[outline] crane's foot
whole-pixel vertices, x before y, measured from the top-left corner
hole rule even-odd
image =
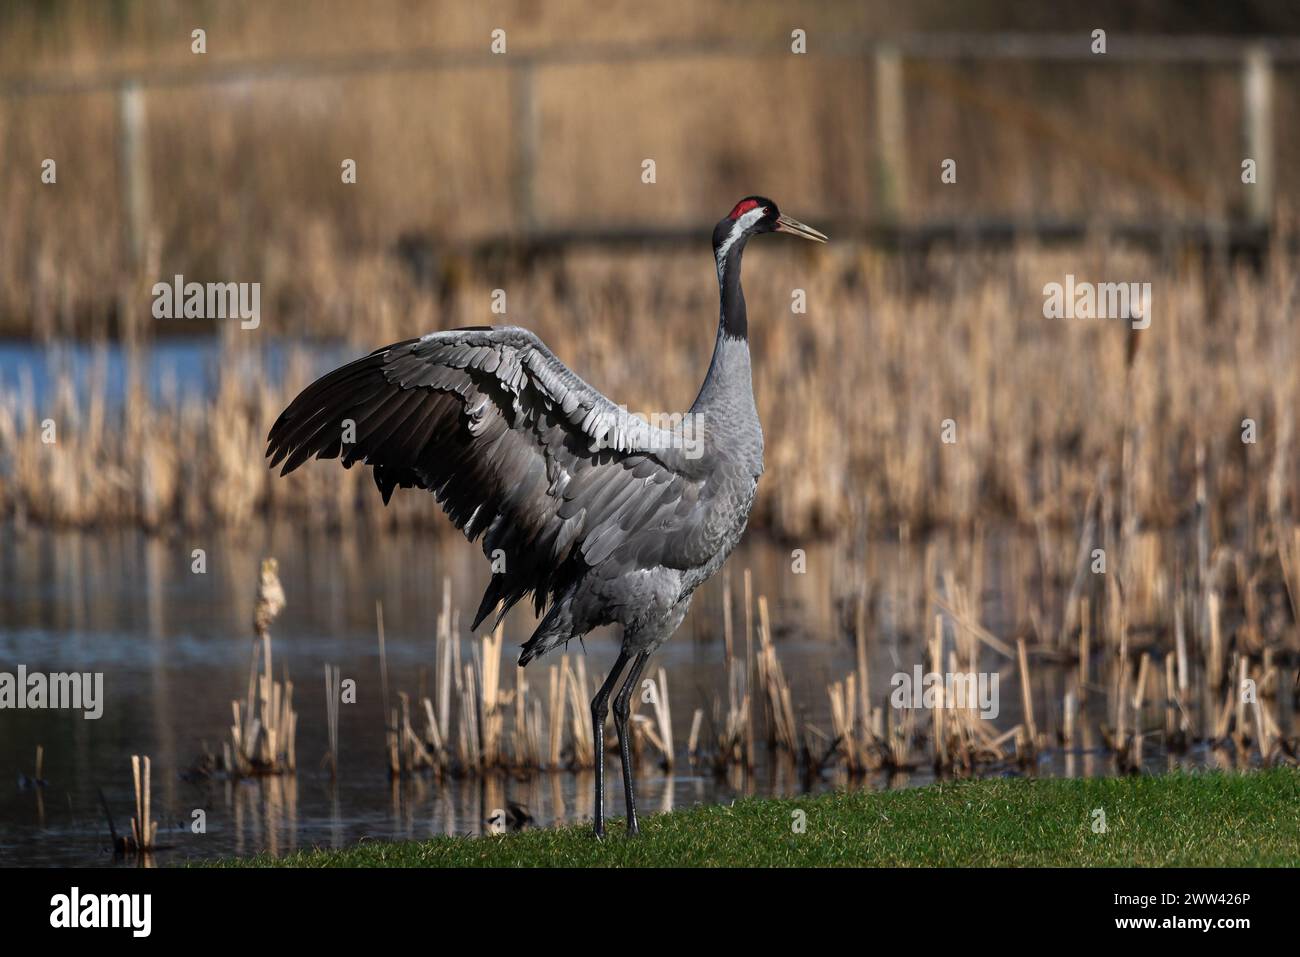
[[[635,818],[632,818],[628,824],[627,832],[628,838],[633,838],[639,836],[640,832],[638,824]]]

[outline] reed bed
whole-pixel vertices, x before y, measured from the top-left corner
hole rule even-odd
[[[767,464],[750,527],[796,543],[907,528],[918,541],[932,529],[1008,522],[1027,529],[1074,527],[1082,513],[1100,527],[1102,503],[1132,531],[1203,523],[1214,544],[1274,515],[1300,514],[1294,476],[1300,473],[1300,448],[1291,440],[1300,376],[1284,359],[1294,335],[1286,308],[1296,258],[1279,251],[1259,273],[1184,258],[1172,263],[1112,246],[893,256],[845,241],[818,252],[755,249],[746,291],[754,315],[755,389],[767,441]],[[143,349],[125,346],[126,382],[110,383],[107,345],[78,377],[55,349],[41,397],[27,374],[0,382],[0,513],[18,522],[73,526],[125,523],[151,528],[244,527],[275,517],[324,528],[420,529],[454,535],[425,493],[404,490],[384,509],[366,470],[315,462],[283,480],[264,467],[264,435],[291,397],[325,367],[389,341],[433,329],[481,322],[493,288],[504,283],[519,311],[492,320],[527,324],[582,375],[636,412],[686,408],[705,371],[716,304],[710,271],[696,256],[672,252],[611,254],[577,251],[502,272],[488,263],[465,262],[455,289],[436,297],[399,271],[349,258],[341,249],[326,252],[320,271],[341,276],[332,309],[366,319],[348,330],[352,345],[323,354],[279,338],[270,320],[252,333],[226,327],[207,394],[153,381]],[[1151,278],[1156,312],[1131,362],[1123,322],[1043,319],[1041,286],[1066,275]],[[806,289],[809,314],[786,313],[791,288]],[[956,442],[944,443],[940,430],[952,419]],[[1254,442],[1242,442],[1245,419],[1255,422]],[[1294,544],[1283,557],[1295,586]]]
[[[941,683],[924,707],[896,706],[889,686],[869,668],[875,641],[867,590],[859,584],[850,604],[854,669],[828,684],[829,731],[809,722],[781,662],[766,595],[755,595],[749,570],[739,599],[728,571],[721,578],[722,681],[707,704],[692,712],[684,750],[689,763],[727,775],[751,773],[758,765],[755,742],[766,749],[767,763],[809,775],[840,771],[849,775],[910,772],[928,764],[938,775],[972,776],[1003,769],[1033,773],[1047,754],[1098,754],[1114,771],[1136,772],[1156,748],[1172,755],[1201,747],[1233,767],[1295,763],[1300,755],[1300,723],[1296,719],[1296,679],[1300,645],[1281,561],[1263,562],[1272,576],[1220,545],[1218,577],[1197,585],[1193,569],[1182,572],[1169,537],[1151,530],[1130,532],[1080,518],[1081,543],[1040,538],[1035,563],[1063,585],[1060,592],[1030,586],[1021,611],[1026,623],[1001,636],[983,624],[982,531],[966,537],[967,567],[946,566],[927,545],[921,582],[896,609],[895,628],[913,636],[928,673],[998,676],[1003,718],[985,716],[971,686],[951,692]],[[426,768],[459,776],[496,771],[579,770],[590,767],[592,739],[588,701],[600,677],[587,675],[585,658],[562,655],[544,673],[545,696],[534,692],[523,669],[515,669],[514,688],[503,687],[500,631],[471,640],[471,661],[461,662],[457,614],[445,582],[435,653],[438,695],[421,699],[422,732],[410,725],[405,695],[389,730],[394,776]],[[653,751],[660,766],[670,770],[676,757],[666,672],[662,669],[635,701],[651,709],[632,718],[634,748]],[[1110,576],[1093,574],[1066,590],[1080,546],[1095,536],[1126,557],[1125,570]],[[1280,602],[1266,615],[1261,594],[1269,592]],[[1278,539],[1295,549],[1296,535],[1290,532]],[[1099,514],[1119,516],[1102,501]]]
[[[855,579],[847,608],[853,668],[826,686],[830,725],[824,729],[811,721],[781,662],[767,595],[756,594],[748,568],[738,597],[729,571],[721,577],[723,678],[707,706],[692,712],[684,749],[687,762],[742,781],[759,767],[758,747],[778,774],[904,775],[928,765],[940,776],[972,776],[1009,769],[1033,774],[1048,754],[1100,759],[1095,771],[1139,772],[1157,750],[1175,756],[1197,747],[1232,768],[1298,763],[1300,726],[1295,709],[1300,648],[1288,577],[1293,574],[1297,531],[1256,530],[1277,543],[1271,562],[1219,545],[1207,579],[1195,576],[1196,558],[1154,530],[1126,532],[1104,499],[1096,512],[1117,524],[1079,519],[1081,542],[1040,537],[1032,562],[1061,588],[1044,590],[1029,579],[1010,601],[1023,624],[995,633],[984,623],[982,531],[959,535],[941,559],[930,542],[916,566],[922,580],[899,590],[892,627],[903,636],[901,668],[907,670],[909,647],[931,674],[998,676],[1003,716],[987,717],[971,693],[939,684],[924,706],[898,705],[884,675],[870,669],[875,643],[882,640],[869,590]],[[591,695],[602,676],[588,673],[586,657],[561,654],[543,670],[503,669],[504,633],[465,636],[445,578],[433,644],[432,681],[411,692],[390,680],[383,607],[375,606],[386,759],[392,779],[446,779],[587,771],[592,763]],[[274,681],[269,628],[285,602],[273,559],[263,561],[254,618],[257,635],[247,699],[233,703],[235,721],[218,767],[233,775],[291,773],[295,770],[292,683]],[[632,747],[670,772],[678,757],[667,675],[662,667],[633,696]],[[1125,557],[1121,571],[1071,584],[1074,560],[1092,536]],[[326,664],[327,765],[337,775],[339,670]],[[519,818],[503,809],[501,822]]]
[[[899,706],[884,683],[868,669],[877,635],[870,626],[870,590],[860,581],[852,582],[848,632],[854,648],[854,670],[827,685],[829,734],[802,719],[776,654],[765,596],[757,598],[758,652],[751,671],[729,659],[727,688],[713,696],[714,735],[700,735],[704,709],[695,712],[687,754],[693,762],[708,759],[720,770],[754,766],[742,743],[751,732],[766,741],[771,761],[793,763],[806,774],[838,769],[851,777],[879,772],[908,772],[928,764],[940,775],[970,776],[1003,769],[1034,773],[1049,752],[1064,754],[1068,768],[1078,755],[1099,755],[1093,769],[1136,773],[1156,751],[1177,756],[1195,747],[1223,767],[1270,766],[1300,762],[1300,633],[1290,589],[1297,529],[1256,528],[1257,540],[1239,550],[1221,543],[1202,580],[1177,537],[1155,529],[1126,528],[1105,498],[1093,504],[1110,522],[1079,519],[1079,542],[1038,538],[1037,573],[1059,586],[1028,580],[1014,589],[1021,623],[1008,634],[996,635],[982,623],[982,532],[956,533],[951,557],[966,553],[969,586],[961,582],[958,567],[944,567],[929,544],[918,567],[920,584],[903,590],[892,626],[931,674],[999,677],[1002,718],[986,716],[971,695],[939,683],[923,707]],[[1119,569],[1072,578],[1075,559],[1102,543],[1125,559]],[[723,646],[732,618],[730,580],[723,580]],[[764,705],[750,714],[744,690],[753,686]]]
[[[586,657],[561,654],[547,669],[535,669],[540,688],[534,689],[524,668],[513,668],[513,687],[507,687],[502,667],[503,629],[470,639],[469,661],[463,659],[459,612],[452,607],[450,581],[444,580],[442,603],[436,625],[432,694],[414,696],[400,690],[396,707],[386,707],[385,748],[390,776],[396,779],[427,770],[437,777],[561,770],[580,771],[592,768],[594,735],[589,702],[599,682],[588,675]],[[671,768],[674,760],[671,714],[666,675],[661,668],[652,684],[652,716],[635,713],[642,696],[633,695],[632,735],[637,749],[653,748],[662,767]],[[388,688],[382,610],[377,608],[377,628],[381,651],[381,685]],[[614,749],[616,736],[610,731],[606,738]]]

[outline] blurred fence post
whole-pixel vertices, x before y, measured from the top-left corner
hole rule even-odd
[[[127,246],[132,268],[138,268],[143,261],[151,215],[147,146],[147,117],[144,93],[135,81],[128,81],[118,87],[119,135],[119,172],[121,203],[124,215]]]
[[[523,232],[531,232],[536,226],[535,175],[538,128],[534,85],[535,65],[529,57],[514,65],[510,73],[513,135],[514,143],[513,195],[517,221]]]
[[[1255,161],[1255,183],[1247,188],[1247,214],[1252,225],[1268,227],[1272,222],[1274,208],[1273,95],[1273,73],[1271,59],[1264,48],[1256,46],[1246,51],[1242,67],[1243,113],[1245,156]]]
[[[895,47],[881,46],[876,51],[874,60],[876,169],[875,180],[881,220],[888,223],[895,223],[902,219],[905,211],[906,180],[905,171],[905,139],[906,135],[903,81],[903,57]]]

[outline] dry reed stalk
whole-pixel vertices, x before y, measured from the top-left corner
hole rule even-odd
[[[533,755],[533,762],[531,766],[537,769],[543,769],[545,765],[542,760],[542,741],[546,734],[543,705],[541,701],[535,698],[532,704],[531,719],[529,725],[529,733],[531,750]]]
[[[516,679],[513,705],[514,709],[514,764],[518,767],[535,768],[540,765],[539,742],[539,729],[530,719],[530,712],[528,704],[528,693],[529,687],[525,668],[516,665],[515,673]],[[540,702],[533,702],[540,707]]]
[[[458,674],[457,692],[460,706],[459,717],[458,756],[459,765],[465,769],[481,770],[482,766],[482,743],[479,716],[477,682],[474,666],[470,663],[466,663]]]
[[[502,744],[504,728],[504,715],[501,710],[500,667],[501,650],[503,642],[503,626],[499,626],[490,634],[482,637],[481,648],[475,648],[475,661],[479,670],[477,686],[479,699],[476,704],[477,722],[481,735],[481,754],[479,762],[480,767],[493,768],[500,766],[502,759]]]
[[[745,695],[749,702],[749,711],[745,725],[745,743],[747,763],[752,766],[754,762],[754,735],[755,721],[753,710],[758,705],[750,691],[755,680],[756,664],[754,654],[753,597],[751,569],[745,568],[743,573],[745,620]]]
[[[969,616],[939,595],[931,595],[931,600],[941,609],[950,615],[956,624],[963,628],[1000,654],[1009,659],[1014,658],[1015,653],[1011,646],[994,635]]]
[[[1090,675],[1091,651],[1091,601],[1086,597],[1080,599],[1079,628],[1078,694],[1080,702],[1086,702]]]
[[[944,699],[944,685],[940,684],[936,691],[936,701],[931,710],[935,768],[946,769],[951,766],[944,725],[944,719],[946,703]],[[942,676],[944,667],[943,654],[943,620],[941,614],[934,617],[934,628],[929,650],[930,671]]]
[[[402,774],[401,745],[398,730],[398,715],[395,708],[385,716],[385,740],[389,774],[391,780],[397,780]]]
[[[845,679],[828,685],[828,694],[830,699],[832,728],[834,739],[850,774],[859,774],[864,768],[855,727],[856,696],[854,692],[855,676],[851,674]]]
[[[734,657],[733,646],[732,604],[730,570],[724,566],[723,571],[723,601],[722,605],[723,617],[724,652],[724,662],[729,662]]]
[[[1210,589],[1206,596],[1206,611],[1208,618],[1210,645],[1207,663],[1207,679],[1211,688],[1216,690],[1220,688],[1224,679],[1224,652],[1220,620],[1221,600],[1217,590]]]
[[[674,764],[674,745],[672,731],[671,714],[665,668],[659,667],[657,673],[658,680],[651,697],[651,703],[655,711],[654,728],[651,732],[651,738],[662,755],[662,764],[665,770],[671,770]]]
[[[1095,539],[1100,499],[1108,480],[1108,463],[1102,463],[1084,510],[1084,521],[1080,534],[1076,553],[1074,577],[1064,606],[1065,613],[1057,644],[1064,648],[1068,642],[1069,633],[1076,624],[1075,615],[1082,597],[1082,592],[1089,573],[1091,554]]]
[[[152,820],[151,811],[151,762],[149,756],[132,755],[131,759],[135,799],[135,815],[131,820],[133,846],[129,849],[139,852],[148,852],[156,847],[157,823]]]
[[[1270,731],[1262,710],[1258,694],[1252,700],[1252,714],[1256,731],[1257,744],[1262,764],[1267,767],[1272,763],[1273,749],[1273,743],[1270,736]]]
[[[576,671],[570,665],[567,653],[561,659],[561,668],[565,675],[564,684],[568,691],[571,725],[571,737],[573,748],[571,763],[574,767],[589,768],[594,766],[594,730],[589,705],[588,686],[584,658],[578,658]]]
[[[446,740],[440,731],[432,700],[425,696],[421,701],[421,705],[425,720],[424,745],[430,754],[433,768],[439,776],[447,769],[450,763],[451,757]]]
[[[1189,682],[1189,670],[1185,624],[1184,619],[1184,604],[1180,599],[1175,606],[1175,644],[1176,654],[1178,699],[1181,705],[1186,699]]]
[[[452,625],[453,615],[451,604],[451,585],[449,577],[443,576],[442,603],[437,619],[435,650],[435,660],[437,692],[437,725],[439,739],[444,743],[449,741],[450,733],[450,707],[453,660],[452,648],[456,643]]]
[[[1146,697],[1150,666],[1150,653],[1143,651],[1139,661],[1139,671],[1133,701],[1133,709],[1135,722],[1140,722],[1141,710]]]
[[[1239,753],[1245,753],[1247,738],[1245,731],[1246,727],[1246,699],[1245,691],[1250,674],[1248,659],[1242,654],[1236,662],[1237,667],[1232,669],[1238,675],[1233,697],[1235,702],[1234,740]]]
[[[907,770],[916,766],[912,758],[912,743],[915,731],[915,710],[911,708],[904,708],[901,721],[895,721],[895,709],[889,708],[887,716],[887,729],[886,733],[887,753],[886,766],[896,770]]]
[[[760,646],[757,657],[757,670],[759,683],[766,693],[772,725],[768,732],[771,745],[792,754],[796,753],[798,735],[789,689],[772,641],[766,596],[759,596],[759,638]]]
[[[1175,663],[1172,655],[1166,654],[1164,660],[1164,682],[1163,686],[1164,694],[1164,733],[1167,747],[1175,748],[1179,731],[1177,723],[1177,691],[1175,681]]]
[[[1277,533],[1277,548],[1279,561],[1283,572],[1283,581],[1287,591],[1289,603],[1293,619],[1300,621],[1300,567],[1300,525],[1291,524],[1289,536],[1280,530]]]
[[[752,739],[752,702],[744,663],[737,658],[732,658],[727,665],[728,689],[728,702],[725,725],[719,753],[726,756],[726,761],[747,767],[753,766],[749,743]],[[773,736],[769,730],[769,739]]]
[[[1034,716],[1033,703],[1026,644],[1023,639],[1017,639],[1016,646],[1024,715],[1024,722],[1026,726],[1027,750],[1030,755],[1036,755],[1038,746],[1038,734]]]
[[[588,678],[586,659],[585,655],[575,658],[576,664],[570,685],[574,715],[575,741],[581,742],[578,746],[587,763],[583,766],[594,767],[594,757],[585,757],[594,753],[594,727],[590,704],[594,694]]]
[[[563,723],[565,707],[567,669],[552,666],[548,668],[550,717],[548,725],[550,732],[548,755],[548,767],[557,768],[560,764],[563,739]]]
[[[699,755],[698,749],[699,739],[704,713],[703,708],[696,708],[693,714],[691,728],[688,737],[688,761],[693,767],[696,763]]]
[[[990,755],[985,745],[992,736],[989,723],[979,716],[976,706],[977,702],[968,699],[959,707],[950,708],[944,720],[947,754],[950,768],[959,768],[968,773],[988,757],[1000,761],[1000,755]],[[956,650],[949,652],[948,672],[958,674],[962,667]],[[959,702],[955,700],[951,703],[955,706]]]
[[[341,669],[326,662],[324,669],[327,720],[328,750],[326,758],[330,766],[331,779],[336,779],[338,770],[338,726],[341,684]]]
[[[1236,696],[1235,689],[1229,688],[1222,692],[1223,699],[1213,723],[1213,731],[1211,735],[1211,740],[1219,744],[1228,740],[1232,725]]]
[[[386,648],[382,601],[376,601],[375,606],[377,635],[379,654],[381,690],[381,706],[385,715],[389,713],[390,702],[389,693],[389,682],[386,655]]]
[[[862,721],[868,720],[870,704],[870,676],[867,650],[866,595],[859,591],[855,608],[854,629],[855,661],[857,680],[858,702],[858,712]]]

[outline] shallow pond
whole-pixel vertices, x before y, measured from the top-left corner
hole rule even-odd
[[[481,833],[496,810],[513,803],[524,806],[536,826],[591,817],[591,773],[551,772],[436,781],[424,775],[392,784],[386,768],[375,606],[383,604],[392,691],[416,692],[433,668],[435,625],[445,576],[463,616],[472,613],[489,571],[478,550],[460,539],[375,534],[324,535],[279,525],[242,534],[151,536],[133,531],[70,532],[0,526],[0,671],[103,672],[103,717],[91,721],[70,710],[0,710],[0,864],[111,864],[108,830],[97,792],[101,787],[119,828],[128,828],[133,808],[130,755],[152,756],[154,818],[160,822],[161,861],[347,844],[359,840]],[[924,661],[917,638],[894,605],[917,585],[917,551],[889,542],[870,545],[852,566],[845,551],[829,546],[809,549],[801,573],[789,549],[751,539],[730,560],[737,629],[744,628],[742,574],[751,570],[754,594],[769,599],[775,644],[800,722],[830,732],[827,685],[853,669],[854,651],[839,603],[855,573],[864,570],[879,596],[869,643],[873,701],[885,702],[892,675]],[[647,755],[638,768],[640,804],[650,812],[754,794],[793,793],[847,785],[842,771],[803,776],[759,750],[753,774],[690,767],[684,753],[694,710],[705,709],[705,737],[724,692],[721,576],[702,588],[683,627],[651,663],[666,670],[678,757],[675,773],[664,774]],[[298,722],[296,777],[231,782],[219,777],[192,779],[185,773],[205,750],[218,752],[231,720],[231,704],[247,687],[258,560],[276,555],[288,605],[273,627],[276,675],[293,678]],[[357,702],[340,707],[340,776],[335,784],[320,763],[327,749],[324,663],[356,681]],[[1113,774],[1091,727],[1078,751],[1047,750],[1031,774]],[[1036,670],[1033,691],[1041,729],[1052,730],[1060,707],[1061,669]],[[1010,575],[987,583],[981,605],[984,625],[998,633],[1014,605]],[[512,650],[526,639],[535,620],[521,605],[507,622],[501,684],[513,688]],[[1032,559],[1032,542],[990,536],[990,567],[1015,567]],[[990,662],[1002,671],[1000,730],[1020,720],[1021,697],[1013,665]],[[615,635],[607,629],[586,640],[587,670],[594,681],[616,654]],[[897,787],[930,782],[934,774],[927,767],[910,773],[868,777],[852,786]],[[1176,759],[1152,747],[1145,758],[1151,770],[1207,760],[1204,753]],[[610,756],[607,812],[622,814],[617,758]],[[31,787],[37,745],[44,747],[43,788]],[[194,574],[192,554],[204,548],[207,571]],[[206,815],[206,833],[190,830],[196,809]],[[477,638],[462,635],[465,662]]]

